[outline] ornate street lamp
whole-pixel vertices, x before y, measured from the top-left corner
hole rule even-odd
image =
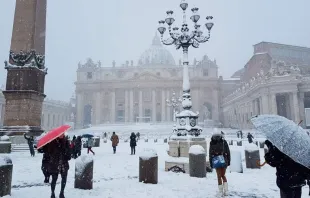
[[[193,15],[189,18],[194,22],[194,30],[190,31],[186,19],[186,11],[188,7],[188,4],[186,0],[181,0],[180,6],[183,11],[183,22],[180,31],[178,27],[171,27],[175,21],[173,17],[173,11],[167,11],[167,19],[159,21],[159,25],[158,30],[161,35],[161,40],[164,45],[175,45],[177,50],[182,47],[183,51],[183,98],[182,105],[184,110],[180,113],[176,114],[177,122],[173,130],[177,133],[178,136],[194,135],[197,136],[201,133],[202,129],[201,127],[197,126],[198,117],[199,113],[195,113],[190,110],[192,106],[190,91],[190,87],[188,67],[188,48],[191,46],[198,49],[200,43],[206,43],[210,38],[210,32],[214,24],[210,21],[214,18],[211,16],[206,16],[207,22],[204,24],[208,32],[207,36],[205,36],[198,22],[200,18],[198,11],[199,9],[195,7],[191,9]],[[165,24],[168,24],[169,38],[165,39],[164,40],[163,36],[166,30]]]
[[[176,119],[175,121],[176,112],[177,112],[176,110],[178,106],[182,103],[182,101],[181,97],[176,97],[176,94],[173,90],[172,97],[170,99],[166,99],[167,106],[169,106],[173,108],[173,120],[175,123]]]

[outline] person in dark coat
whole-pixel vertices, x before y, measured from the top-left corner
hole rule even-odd
[[[27,141],[29,148],[31,156],[34,157],[35,156],[34,145],[34,137],[33,136],[27,137],[25,133],[24,136],[24,137]]]
[[[268,152],[265,154],[265,158],[266,162],[271,166],[276,168],[276,173],[277,177],[276,181],[277,185],[280,189],[280,198],[301,198],[302,190],[302,186],[306,185],[306,179],[309,179],[310,171],[309,169],[292,160],[292,159],[283,153],[277,148],[268,140],[266,140],[265,143],[268,148]]]
[[[56,184],[58,177],[59,173],[61,176],[61,188],[59,196],[59,198],[65,198],[64,196],[64,192],[67,180],[67,176],[69,168],[69,164],[68,162],[71,158],[70,145],[69,141],[63,135],[46,145],[48,146],[47,151],[50,157],[50,158],[48,166],[48,171],[51,175],[52,176],[51,189],[51,198],[55,198],[55,190]]]
[[[77,157],[81,156],[82,142],[81,136],[78,136],[75,143],[75,156]]]
[[[240,131],[237,131],[237,137],[239,140],[240,135]]]
[[[243,133],[241,129],[240,131],[240,136],[242,140],[243,138]]]
[[[76,159],[77,158],[76,153],[76,148],[75,150],[76,142],[76,136],[74,135],[70,145],[72,158]]]
[[[45,178],[44,183],[49,183],[50,175],[48,171],[48,166],[50,159],[50,158],[49,154],[47,150],[47,146],[45,146],[43,147],[39,149],[38,148],[38,152],[43,153],[43,155],[41,169],[43,173]]]
[[[249,143],[253,143],[253,139],[254,139],[253,135],[250,133],[249,132],[247,136],[248,140]]]
[[[140,139],[140,134],[141,133],[137,132],[136,136],[139,141]]]
[[[134,132],[132,132],[130,138],[130,143],[131,151],[131,155],[135,155],[135,148],[137,145],[137,137]]]
[[[226,175],[225,177],[227,167],[230,166],[231,157],[230,156],[230,150],[227,142],[224,138],[222,134],[214,134],[211,139],[209,153],[209,160],[211,168],[213,168],[213,164],[212,162],[214,157],[218,156],[223,155],[225,162],[225,166],[221,168],[216,168],[216,170],[218,181],[218,187],[219,191],[218,194],[219,196],[228,195],[228,185]]]

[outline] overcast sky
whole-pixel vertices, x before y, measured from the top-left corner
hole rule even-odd
[[[96,61],[100,60],[105,65],[110,66],[114,59],[119,65],[128,60],[133,60],[136,64],[143,51],[149,47],[157,27],[158,21],[166,17],[165,11],[172,9],[176,14],[176,22],[181,22],[181,10],[179,6],[180,0],[49,0],[47,7],[46,65],[49,70],[46,80],[46,93],[48,98],[57,99],[68,101],[75,89],[76,71],[78,62],[90,57]],[[310,47],[310,0],[188,0],[190,8],[194,6],[199,7],[202,21],[207,15],[213,15],[215,24],[210,42],[201,45],[199,49],[189,49],[190,60],[194,57],[200,58],[206,54],[212,59],[216,59],[219,66],[219,74],[228,78],[237,70],[243,67],[250,58],[253,52],[252,45],[262,41],[276,42]],[[1,62],[8,59],[12,29],[15,4],[15,0],[0,0],[0,58]],[[6,73],[3,62],[0,71],[0,85],[5,83]],[[167,47],[175,57],[176,63],[181,56],[181,51],[177,51],[172,47]]]

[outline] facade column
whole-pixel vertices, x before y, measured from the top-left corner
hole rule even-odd
[[[84,108],[83,95],[80,93],[78,93],[76,97],[77,97],[76,106],[77,110],[76,119],[76,127],[78,128],[82,128],[83,126],[83,114]],[[49,111],[47,111],[46,119],[45,120],[47,128],[51,127],[50,126],[50,120]]]
[[[95,121],[96,125],[99,125],[101,120],[101,94],[102,93],[98,92],[97,91],[95,99],[96,109],[94,109],[95,111]]]
[[[292,111],[294,115],[294,119],[295,123],[299,123],[300,121],[300,115],[299,110],[298,97],[297,92],[293,92],[292,95],[291,111]]]
[[[116,118],[115,111],[116,111],[115,106],[115,90],[113,89],[111,93],[111,120],[110,118],[111,122],[111,123],[115,123],[115,116]]]
[[[130,89],[129,98],[129,104],[130,102],[129,107],[129,113],[130,117],[129,115],[130,119],[129,118],[130,122],[135,122],[134,117],[134,113],[133,115],[134,111],[134,106],[133,95],[133,91],[134,90]]]
[[[304,97],[305,93],[303,92],[299,92],[298,95],[299,95],[298,99],[299,107],[299,111],[300,119],[304,121],[301,124],[302,127],[305,127],[306,125],[305,112],[304,99],[305,95]]]
[[[269,111],[267,113],[275,114],[276,115],[278,114],[277,109],[276,95],[275,93],[271,93],[269,97],[269,105],[270,103],[269,107]]]
[[[218,93],[218,89],[213,89],[213,100],[214,102],[212,106],[213,106],[212,111],[212,120],[220,121],[219,120],[219,106],[218,102],[219,100]]]
[[[165,91],[166,90],[162,89],[161,105],[161,121],[164,122],[166,121],[166,102]]]
[[[167,105],[166,112],[166,119],[169,123],[171,120],[171,107]],[[166,96],[167,98],[165,99],[170,99],[170,90],[166,90]]]
[[[264,114],[268,114],[269,112],[269,105],[270,107],[269,103],[269,99],[267,94],[263,94],[265,95],[262,95],[261,100],[261,106],[262,112],[260,113]]]
[[[129,111],[128,113],[129,107],[129,98],[128,94],[129,96],[128,90],[125,90],[125,107],[124,108],[125,112],[125,116],[124,121],[127,123],[129,120]]]
[[[143,117],[143,106],[142,102],[143,104],[143,99],[142,90],[139,90],[139,115],[140,119],[139,122],[141,122],[141,117]]]
[[[156,123],[156,92],[154,88],[152,91],[152,122],[155,123]]]

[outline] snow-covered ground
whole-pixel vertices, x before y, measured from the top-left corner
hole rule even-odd
[[[93,198],[125,198],[146,198],[144,197],[153,198],[216,198],[215,194],[217,189],[217,181],[215,172],[207,174],[207,179],[191,178],[188,174],[167,172],[164,171],[165,160],[169,158],[167,154],[168,144],[163,143],[162,138],[156,143],[150,139],[148,143],[141,140],[138,142],[137,151],[135,156],[130,155],[130,151],[129,142],[125,143],[123,139],[117,148],[117,154],[112,154],[111,142],[105,143],[101,140],[101,147],[92,149],[97,153],[94,157],[94,186],[93,190],[82,190],[74,189],[74,174],[75,160],[71,160],[66,191],[66,198],[74,198],[78,197]],[[12,198],[32,198],[49,197],[50,193],[50,186],[43,184],[43,175],[40,168],[42,155],[37,153],[33,159],[28,152],[21,152],[19,153],[13,153],[9,155],[14,163],[13,178]],[[245,169],[245,163],[243,162],[244,173],[230,173],[228,169],[227,175],[230,193],[229,197],[240,198],[238,197],[251,198],[279,198],[279,190],[275,183],[276,178],[275,173],[275,169],[267,165],[258,170],[253,170]],[[139,156],[145,148],[150,148],[157,151],[159,159],[159,183],[155,185],[139,183],[138,179],[139,173]],[[230,146],[231,149],[243,151],[242,157],[244,160],[244,147]],[[304,186],[303,193],[303,197],[308,197],[309,188]],[[58,183],[56,190],[58,195],[60,185]],[[263,156],[263,150],[260,150],[261,156]],[[120,133],[123,133],[119,130],[114,130]],[[86,154],[85,148],[82,154]]]

